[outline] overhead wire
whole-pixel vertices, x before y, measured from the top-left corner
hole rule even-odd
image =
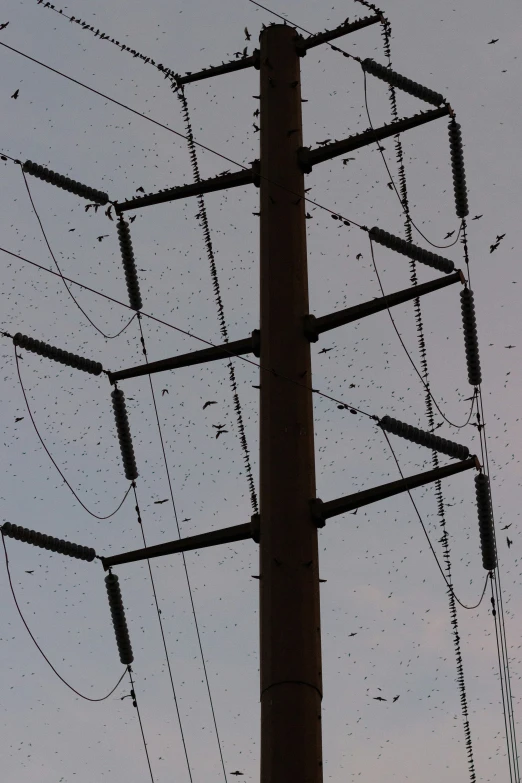
[[[129,675],[131,686],[131,692],[133,695],[133,705],[136,710],[142,739],[148,767],[152,783],[154,783],[154,778],[152,770],[149,752],[145,736],[143,724],[136,695],[135,686],[132,675],[132,668],[128,664],[127,669]]]
[[[116,684],[107,695],[99,698],[90,697],[83,694],[76,689],[61,676],[42,649],[31,631],[19,605],[12,580],[4,534],[1,535],[4,552],[7,575],[12,596],[19,615],[31,639],[43,658],[54,673],[69,689],[82,699],[92,702],[100,702],[109,698],[116,690],[122,681],[126,673],[125,669],[123,673]]]
[[[116,509],[110,514],[104,516],[96,514],[86,506],[68,481],[46,445],[40,433],[32,412],[21,375],[18,356],[15,345],[14,347],[15,361],[20,385],[28,413],[36,433],[40,442],[48,456],[64,482],[78,502],[87,513],[99,520],[105,520],[111,518],[120,510],[132,489],[132,484],[126,491],[122,500]]]

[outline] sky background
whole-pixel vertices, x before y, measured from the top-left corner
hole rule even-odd
[[[375,779],[461,782],[468,776],[446,588],[407,494],[328,521],[320,536],[324,696],[323,700],[324,778],[333,783]],[[521,14],[519,3],[387,1],[384,10],[391,22],[393,68],[447,96],[462,125],[470,206],[469,243],[478,321],[496,526],[510,525],[511,550],[498,536],[516,719],[521,709],[520,435],[521,339],[519,240]],[[30,159],[121,199],[192,180],[186,141],[0,47],[0,150],[15,158]],[[140,733],[126,678],[110,699],[94,705],[78,698],[57,679],[33,645],[16,612],[3,565],[0,569],[0,743],[5,783],[142,782],[149,776]],[[256,545],[250,541],[188,554],[186,558],[227,774],[238,769],[249,782],[259,780],[258,573]],[[249,521],[251,507],[226,361],[153,376],[178,519],[183,536]],[[77,561],[7,539],[13,581],[23,614],[43,649],[63,677],[82,693],[98,698],[111,690],[121,673],[100,564]],[[115,430],[108,382],[21,351],[21,374],[38,428],[54,458],[86,506],[101,517],[113,513],[127,489]],[[21,393],[11,342],[3,337],[1,519],[113,554],[142,546],[132,495],[109,520],[100,521],[86,513],[63,483],[36,436]],[[94,1],[61,7],[181,74],[228,60],[245,46],[244,26],[251,31],[250,52],[271,16],[244,0],[169,2]],[[1,40],[184,134],[180,104],[158,72],[34,2],[3,1]],[[131,228],[145,311],[211,343],[223,342],[195,199],[141,209]],[[426,428],[423,388],[384,313],[329,333],[312,346],[313,387],[378,416],[389,415]],[[105,340],[86,320],[58,279],[2,252],[0,329],[25,334],[97,361],[111,371],[143,362],[136,319],[117,339]],[[136,688],[155,781],[189,781],[147,566],[140,562],[118,568],[133,650]],[[175,555],[152,562],[193,781],[224,779],[182,561]],[[65,275],[125,302],[126,289],[114,223],[73,195],[29,177],[31,191],[49,241]],[[205,198],[230,341],[242,339],[259,326],[258,191],[250,186]],[[317,495],[325,501],[398,478],[397,467],[375,423],[314,394]],[[488,594],[478,609],[458,613],[477,779],[505,781],[508,773],[493,621]],[[327,212],[308,205],[310,311],[322,315],[380,295],[366,233],[334,223]],[[366,130],[362,74],[358,63],[320,46],[301,60],[305,145]],[[186,87],[195,139],[244,165],[258,156],[259,139],[252,126],[259,74],[251,69]],[[307,179],[311,198],[344,216],[403,236],[403,217],[378,150],[368,146],[345,167],[339,159],[318,166]],[[403,135],[412,218],[436,245],[458,225],[453,199],[446,118]],[[176,521],[169,493],[148,378],[123,381],[138,468],[137,491],[148,544],[177,538]],[[450,421],[465,422],[472,390],[467,381],[457,285],[421,299],[433,395]],[[456,594],[465,603],[476,604],[484,584],[472,472],[443,481]],[[1,164],[1,246],[51,269],[52,262],[17,166],[9,161]],[[361,5],[272,0],[271,8],[314,32],[369,13]],[[258,482],[258,368],[239,359],[234,364],[256,488]],[[202,342],[143,318],[150,361],[205,347]],[[95,324],[111,336],[125,327],[130,311],[75,286],[74,293]],[[409,286],[408,260],[376,245],[376,261],[387,293]],[[372,26],[338,42],[350,52],[384,62],[379,26]],[[430,451],[391,436],[405,475],[432,468]],[[442,553],[433,486],[413,492],[439,557]],[[386,85],[367,79],[371,118],[377,126],[391,119]],[[419,359],[412,304],[392,311],[416,365]],[[479,450],[476,428],[456,430],[444,423],[437,433]],[[202,178],[232,167],[215,155],[197,150]],[[414,114],[426,105],[399,93],[399,116]],[[441,251],[462,268],[462,246]],[[387,140],[384,151],[396,179],[393,143]],[[216,440],[213,424],[225,424],[229,433]],[[420,283],[439,275],[423,266]],[[493,255],[488,247],[506,233]]]

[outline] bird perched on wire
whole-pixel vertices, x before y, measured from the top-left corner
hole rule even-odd
[[[217,401],[208,401],[204,403],[203,410],[207,408],[209,406],[215,404],[217,404]]]
[[[331,139],[327,139],[316,143],[320,146],[324,146],[331,142]]]

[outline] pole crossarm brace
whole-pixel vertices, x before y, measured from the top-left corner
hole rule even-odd
[[[458,270],[454,273],[420,285],[411,286],[406,289],[353,306],[349,308],[320,317],[309,315],[305,316],[304,321],[305,334],[311,342],[317,342],[320,334],[387,309],[448,286],[458,282],[465,283],[465,278],[462,271]]]
[[[218,66],[212,66],[195,73],[187,73],[184,77],[178,76],[175,77],[176,83],[181,86],[190,83],[213,77],[219,75],[237,71],[252,67],[259,70],[260,66],[260,54],[258,49],[255,49],[252,55],[228,62]]]
[[[327,31],[313,35],[305,39],[299,35],[296,48],[299,55],[304,56],[307,50],[361,29],[383,21],[382,15],[375,15],[362,18],[351,22],[347,21],[330,31]]]
[[[253,514],[249,523],[243,524],[180,539],[108,557],[101,558],[104,569],[107,570],[116,565],[178,553],[244,540],[252,539],[259,544],[259,514]]]
[[[436,481],[473,468],[480,469],[480,464],[477,457],[473,456],[466,460],[450,465],[438,468],[379,486],[374,488],[336,499],[325,503],[319,499],[315,499],[310,502],[312,517],[318,527],[324,527],[326,519],[361,507]]]
[[[338,141],[313,149],[302,147],[298,149],[298,158],[300,167],[304,173],[311,173],[313,166],[368,145],[374,142],[382,140],[440,118],[451,114],[450,106],[444,106],[436,109],[420,113],[408,118],[402,119],[375,129],[369,129],[344,140]]]
[[[252,184],[259,186],[259,161],[254,161],[250,168],[232,173],[225,173],[202,181],[164,190],[154,194],[149,194],[121,202],[114,203],[114,207],[117,214],[130,210],[200,195],[225,189]]]
[[[253,353],[256,357],[260,357],[260,330],[254,330],[251,337],[236,341],[173,357],[115,372],[107,372],[111,384],[121,380],[194,365],[245,354]]]

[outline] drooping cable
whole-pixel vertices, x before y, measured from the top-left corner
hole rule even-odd
[[[20,608],[13,585],[10,571],[9,562],[5,540],[5,535],[1,533],[3,547],[4,551],[7,575],[14,602],[19,615],[31,639],[42,656],[48,665],[57,677],[73,692],[82,699],[92,702],[100,702],[105,700],[111,696],[116,690],[125,676],[126,669],[116,684],[107,695],[99,698],[95,698],[89,697],[79,692],[64,679],[58,672],[43,651],[30,629]]]
[[[68,293],[76,305],[94,329],[102,335],[106,339],[114,339],[121,335],[135,318],[134,314],[126,325],[115,335],[108,335],[94,323],[90,317],[80,304],[68,286],[63,275],[55,255],[50,244],[40,216],[36,208],[23,166],[20,164],[20,169],[33,211],[38,222],[44,239],[52,259],[58,271],[64,285]]]
[[[185,553],[181,552],[182,560],[187,583],[188,591],[200,654],[214,726],[224,778],[226,783],[227,779],[223,753],[218,728],[217,721],[207,669],[206,665],[201,636],[195,606]],[[157,425],[170,496],[173,508],[174,516],[179,540],[182,537],[174,497],[173,489],[163,436],[152,378],[150,374],[148,374],[149,381]],[[148,363],[148,358],[144,335],[140,316],[138,322],[140,330],[140,341],[142,346],[142,350],[146,363]]]

